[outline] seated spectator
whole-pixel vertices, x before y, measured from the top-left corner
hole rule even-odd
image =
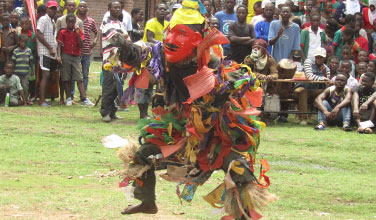
[[[314,54],[316,49],[323,47],[326,48],[327,43],[328,41],[324,30],[319,27],[320,21],[320,15],[318,14],[312,14],[310,19],[311,23],[311,26],[302,30],[301,33],[300,43],[303,56],[303,60],[309,59],[312,60],[314,59]]]
[[[372,73],[376,74],[376,60],[372,60],[368,62],[367,68],[367,72],[374,72]]]
[[[367,64],[369,63],[365,62],[359,62],[356,66],[356,78],[359,80],[362,75],[367,72]]]
[[[342,48],[345,44],[345,42],[349,42],[347,44],[350,46],[353,40],[354,31],[353,30],[355,26],[355,18],[353,15],[349,14],[350,15],[346,15],[345,20],[345,25],[340,29],[335,32],[333,40],[333,46],[332,55],[335,55],[340,57],[341,50]],[[350,29],[353,31],[347,30],[346,33],[347,36],[345,40],[343,35],[346,29]]]
[[[347,81],[346,86],[350,88],[352,90],[356,89],[359,84],[357,80],[351,75],[350,76],[351,70],[351,61],[349,60],[344,60],[340,65],[340,69],[338,70],[342,73],[341,74],[346,76],[347,77]],[[333,77],[332,80],[333,85],[335,83],[336,77]]]
[[[353,59],[353,55],[351,53],[351,47],[347,45],[346,45],[342,47],[341,54],[342,60],[348,60],[351,62],[351,68],[350,75],[354,77],[355,77],[355,63]],[[342,62],[341,60],[340,64],[341,66]]]
[[[27,47],[28,37],[27,35],[23,34],[20,37],[19,46],[13,52],[12,59],[15,64],[14,74],[18,76],[20,80],[23,90],[27,104],[32,105],[33,103],[28,99],[29,91],[29,78],[30,76],[34,76],[33,61],[33,57],[31,49]]]
[[[368,52],[363,50],[360,50],[358,53],[357,60],[358,64],[360,62],[367,62],[368,64],[369,59]]]
[[[240,5],[236,10],[237,18],[236,22],[230,24],[228,28],[228,32],[230,43],[230,56],[229,54],[230,59],[234,60],[238,63],[242,63],[244,59],[249,53],[252,49],[252,44],[256,36],[255,37],[254,27],[250,24],[246,24],[247,13],[248,11],[245,5]]]
[[[375,80],[375,76],[372,72],[368,72],[363,75],[361,84],[355,91],[354,89],[352,100],[353,116],[356,122],[358,127],[357,131],[360,133],[373,133],[372,128],[362,128],[360,125],[361,122],[368,121],[373,121],[375,116],[376,96],[376,90],[373,86]]]
[[[369,2],[368,7],[367,6],[363,7],[363,15],[364,27],[367,31],[368,32],[372,32],[374,22],[376,18],[376,12],[375,7],[376,5],[376,1],[372,0],[367,1]]]
[[[330,69],[325,65],[326,55],[326,50],[323,48],[317,48],[314,52],[314,59],[306,59],[304,63],[304,70],[307,80],[318,81],[329,81],[330,73]],[[299,103],[298,108],[300,112],[308,112],[308,101],[311,100],[313,101],[319,94],[323,92],[324,88],[324,85],[315,83],[298,83],[295,87],[294,92],[294,96],[299,99]],[[308,115],[306,114],[299,115],[299,120],[301,125],[307,125]]]
[[[316,107],[318,108],[318,125],[314,128],[317,130],[321,130],[325,129],[327,125],[334,124],[342,125],[343,130],[347,131],[351,131],[350,123],[351,115],[351,109],[350,105],[351,99],[351,93],[350,89],[346,85],[347,77],[340,73],[335,77],[335,81],[334,85],[324,90],[315,100]]]
[[[20,80],[17,76],[13,74],[14,68],[14,64],[10,61],[5,64],[4,72],[6,73],[4,75],[0,76],[0,102],[4,104],[5,100],[6,93],[9,93],[10,97],[9,102],[9,106],[27,105],[26,101],[20,81]],[[19,98],[21,97],[22,99]]]
[[[268,54],[266,40],[258,39],[253,42],[251,55],[247,56],[244,60],[244,64],[248,65],[256,75],[259,80],[266,82],[261,85],[264,89],[266,86],[266,90],[264,91],[265,95],[272,95],[277,93],[272,84],[271,81],[278,78],[278,72],[276,63],[273,57]],[[271,114],[266,113],[262,113],[260,116],[262,121],[268,124],[273,120]]]
[[[374,44],[373,42],[373,48],[372,46],[373,50],[372,49],[373,52],[369,54],[369,60],[375,60],[376,58],[376,40]]]
[[[357,42],[362,50],[368,51],[369,47],[369,43],[367,39],[364,37],[360,35],[360,32],[362,25],[360,22],[356,22],[355,24],[354,33],[355,31],[354,37],[355,35],[355,42]]]
[[[80,47],[81,49],[83,45],[83,38],[84,38],[82,30],[75,26],[76,22],[76,16],[72,13],[66,15],[66,22],[67,28],[61,29],[59,33],[57,38],[58,42],[58,50],[57,61],[62,64],[61,73],[61,79],[63,83],[65,92],[67,97],[66,101],[66,105],[68,106],[72,105],[73,101],[71,95],[71,85],[72,81],[76,81],[80,93],[82,106],[94,106],[94,104],[86,97],[86,93],[83,84],[83,77],[82,72],[81,61],[80,57],[81,53]]]
[[[340,60],[338,57],[334,56],[330,59],[328,66],[330,70],[330,75],[329,79],[331,79],[337,75],[339,66]]]

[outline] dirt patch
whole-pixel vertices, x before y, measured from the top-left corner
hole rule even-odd
[[[71,220],[82,219],[82,217],[78,215],[70,213],[66,211],[62,211],[50,212],[47,210],[42,210],[35,208],[30,209],[32,210],[24,210],[20,208],[21,207],[14,205],[10,205],[12,206],[0,207],[0,211],[1,215],[0,219],[23,219],[28,219],[49,220]]]

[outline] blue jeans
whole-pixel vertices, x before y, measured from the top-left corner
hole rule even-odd
[[[330,122],[339,123],[341,122],[350,124],[351,114],[351,109],[350,105],[342,108],[341,108],[337,115],[337,117],[332,121]],[[326,117],[323,112],[319,110],[318,113],[318,122],[324,122],[326,125],[327,123]],[[323,103],[326,108],[330,113],[333,109],[330,105],[327,100],[323,100]]]
[[[88,56],[81,56],[82,73],[83,75],[83,83],[85,91],[87,91],[88,84],[89,78],[89,71],[91,60],[90,61],[91,56],[90,55]],[[73,98],[75,92],[75,83],[72,83],[71,93]]]

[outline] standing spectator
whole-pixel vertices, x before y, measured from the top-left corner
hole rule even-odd
[[[33,62],[34,60],[33,66],[33,70],[31,70],[35,73],[37,61],[36,39],[34,31],[31,28],[31,23],[28,17],[22,17],[20,20],[21,34],[28,36],[27,45],[28,48],[30,48],[33,56]],[[30,75],[29,80],[29,87],[30,101],[34,101],[36,93],[36,78],[35,74],[34,75]],[[29,97],[25,97],[28,98],[29,100]]]
[[[287,58],[291,58],[296,50],[300,50],[300,44],[299,46],[300,38],[300,30],[298,25],[294,23],[290,22],[291,13],[291,9],[288,7],[282,7],[281,12],[282,20],[276,20],[271,22],[268,39],[269,40],[269,44],[273,46],[272,51],[272,55],[277,63],[282,59]]]
[[[53,19],[56,13],[58,5],[56,1],[49,1],[47,4],[47,15],[42,16],[38,21],[37,25],[38,53],[40,60],[40,67],[42,71],[42,78],[40,84],[40,106],[49,106],[50,104],[45,101],[45,97],[46,91],[47,81],[50,75],[50,73],[55,71],[57,66],[56,59],[57,46],[56,37],[55,22]]]
[[[301,33],[300,43],[303,57],[303,60],[309,59],[313,60],[314,58],[314,54],[316,49],[321,48],[326,48],[327,44],[328,41],[324,30],[319,27],[320,21],[320,15],[318,14],[312,14],[310,20],[311,26],[302,30]]]
[[[212,17],[213,17],[214,12],[214,8],[213,8],[211,0],[203,0],[202,2],[206,10],[206,12],[205,16],[210,19]]]
[[[215,17],[214,16],[209,19],[210,26],[211,28],[215,28],[219,30],[219,20]]]
[[[251,24],[247,24],[246,21],[248,11],[245,5],[240,5],[236,10],[237,17],[237,21],[229,25],[229,29],[230,51],[230,58],[238,63],[242,63],[245,57],[250,54],[252,48],[252,44],[255,38],[254,28]]]
[[[124,11],[125,4],[125,0],[120,0],[121,8],[121,14],[119,15],[119,19],[123,24],[126,29],[127,32],[131,33],[132,29],[132,21],[131,16],[125,9]],[[105,14],[102,22],[106,20],[106,19],[110,17],[110,6],[108,6],[108,10]]]
[[[65,14],[57,18],[56,25],[56,29],[57,35],[59,34],[60,30],[67,28],[66,18],[67,14]],[[66,0],[64,4],[65,11],[70,14],[75,12],[77,8],[77,6],[75,0]],[[59,104],[64,104],[64,87],[61,86],[65,83],[60,79],[60,100]],[[67,100],[68,102],[68,97],[71,97],[74,101],[74,97],[75,89],[74,82],[72,82],[71,85],[71,90],[72,88],[71,94],[67,94]],[[84,29],[82,20],[76,17],[76,23],[75,25],[80,28],[80,31]],[[56,16],[58,13],[57,11]],[[60,10],[59,8],[58,11]],[[61,79],[61,74],[60,77]]]
[[[0,75],[4,75],[4,66],[7,61],[11,61],[12,54],[13,50],[17,47],[18,41],[18,35],[16,30],[9,26],[10,22],[10,15],[7,13],[3,13],[1,23],[3,27],[0,31],[1,40],[0,59]]]
[[[351,130],[350,124],[351,114],[351,109],[350,105],[351,99],[351,93],[350,88],[346,87],[346,83],[347,77],[342,74],[338,74],[335,78],[334,86],[328,88],[316,98],[315,103],[318,109],[318,125],[314,128],[317,130],[322,130],[326,128],[328,122],[331,122],[337,124],[341,123],[343,130],[347,131]]]
[[[66,19],[67,14],[65,14],[57,19],[56,24],[56,30],[58,34],[61,29],[67,28]],[[73,13],[76,11],[77,7],[75,0],[66,0],[65,7],[68,14]],[[82,20],[76,17],[76,23],[75,25],[79,27],[82,31],[84,29]]]
[[[214,16],[218,18],[219,22],[219,30],[227,37],[228,37],[229,31],[229,25],[237,21],[237,17],[235,12],[234,10],[235,4],[235,0],[225,0],[225,10],[217,12]],[[230,52],[230,45],[228,44],[224,44],[223,47],[225,56],[228,56]]]
[[[163,42],[163,33],[164,29],[168,26],[168,22],[165,19],[167,12],[167,8],[166,4],[160,3],[157,7],[155,12],[156,16],[155,18],[151,19],[146,23],[143,41],[152,43],[156,43],[158,41]],[[153,85],[149,83],[149,88],[145,89],[137,89],[137,99],[136,99],[139,109],[140,114],[140,118],[148,118],[148,106],[151,101],[153,93]]]
[[[13,50],[12,60],[15,64],[14,74],[18,76],[20,80],[24,93],[26,103],[32,105],[33,103],[29,101],[28,97],[29,93],[29,78],[30,76],[34,76],[33,63],[33,57],[31,49],[27,47],[28,37],[27,35],[23,34],[20,37],[19,45],[20,46]]]
[[[255,27],[255,34],[257,39],[262,39],[268,42],[268,40],[270,24],[272,22],[275,9],[273,4],[271,3],[267,3],[265,6],[263,13],[264,20],[257,23]],[[271,53],[272,49],[272,45],[268,45],[268,52]]]
[[[14,0],[5,0],[5,11],[3,12],[8,13],[10,13],[8,14],[12,13],[15,7],[14,2]]]
[[[340,56],[342,46],[344,45],[343,36],[343,32],[344,30],[349,28],[354,29],[355,27],[355,16],[350,14],[345,16],[345,25],[334,34],[333,45],[332,55]]]
[[[10,23],[12,28],[14,29],[21,30],[17,27],[19,27],[19,14],[17,12],[13,11],[10,15]]]
[[[182,8],[182,5],[180,4],[174,4],[172,8],[171,14],[170,12],[165,18],[165,20],[169,22],[171,19],[171,18],[177,9]]]
[[[157,5],[155,13],[155,18],[153,18],[147,21],[145,27],[145,31],[143,37],[143,41],[146,42],[155,43],[158,41],[163,42],[163,33],[164,29],[168,26],[169,22],[165,20],[165,18],[167,14],[167,8],[166,4],[162,3],[161,3]]]
[[[20,80],[17,76],[13,74],[14,69],[14,65],[13,62],[9,61],[5,64],[4,72],[6,73],[4,75],[0,76],[0,102],[1,102],[5,101],[5,97],[6,93],[10,93],[9,105],[12,106],[17,106],[22,104],[27,105],[26,101],[20,81]],[[21,95],[22,99],[21,101],[20,97]]]
[[[138,8],[134,8],[131,12],[132,20],[132,31],[131,38],[132,42],[136,42],[142,39],[143,35],[144,35],[144,31],[141,27],[139,23],[142,23],[144,20],[144,12],[142,9]]]
[[[119,18],[122,13],[122,9],[121,5],[119,1],[112,1],[108,5],[110,16],[105,18],[104,19],[100,28],[102,36],[103,60],[104,66],[108,61],[111,52],[115,47],[109,40],[109,36],[113,35],[117,33],[121,34],[128,38],[128,34],[123,22]],[[102,100],[100,112],[103,122],[109,122],[114,119],[118,119],[115,113],[116,113],[117,109],[114,102],[118,96],[117,87],[118,82],[115,78],[114,73],[106,69],[102,68],[103,73],[102,94]]]
[[[259,21],[263,21],[264,20],[263,13],[262,1],[258,1],[254,4],[253,8],[254,6],[255,15],[252,19],[250,23],[251,25],[255,26]]]
[[[305,14],[304,14],[301,16],[300,17],[302,24],[307,23],[305,22],[309,22],[312,8],[315,6],[314,1],[315,0],[306,0],[305,4],[306,8]]]
[[[261,1],[259,0],[244,0],[243,3],[243,4],[247,6],[248,10],[247,21],[247,23],[250,23],[252,19],[256,14],[254,9],[254,5],[257,1]]]
[[[63,15],[67,15],[65,14],[69,13],[68,11],[67,2],[70,0],[60,0],[60,8],[57,9],[60,10],[61,10]],[[74,0],[76,7],[80,2],[80,0]],[[76,13],[76,11],[72,12],[75,13]]]
[[[67,98],[66,101],[66,105],[71,106],[73,101],[70,95],[72,82],[76,81],[80,93],[82,106],[94,106],[94,104],[86,97],[86,93],[83,85],[83,81],[81,61],[80,57],[81,55],[81,49],[83,46],[83,42],[84,36],[82,30],[75,26],[76,22],[76,16],[72,13],[65,16],[66,20],[67,28],[61,29],[58,35],[57,39],[59,44],[58,50],[57,61],[62,64],[61,73],[61,77]]]
[[[78,6],[77,13],[77,17],[83,21],[84,29],[84,35],[83,46],[81,49],[81,63],[82,67],[83,81],[85,92],[87,91],[89,79],[89,71],[91,60],[92,49],[96,46],[98,39],[98,30],[96,26],[95,20],[92,18],[87,16],[88,9],[87,4],[85,1],[81,1]],[[94,38],[91,42],[91,35],[94,34]]]

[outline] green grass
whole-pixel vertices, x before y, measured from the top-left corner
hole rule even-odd
[[[123,119],[109,124],[102,123],[98,107],[93,108],[57,106],[49,108],[34,107],[0,108],[0,219],[180,219],[219,219],[220,217],[211,215],[212,208],[202,198],[219,184],[223,178],[223,172],[217,171],[204,186],[199,187],[192,203],[180,203],[175,193],[176,184],[159,179],[157,183],[157,201],[160,211],[155,215],[120,216],[120,211],[128,204],[117,185],[120,179],[116,173],[123,166],[113,150],[105,149],[100,142],[101,138],[114,133],[124,137],[137,135],[136,127],[138,115],[138,107],[131,107],[129,112],[118,112]],[[346,133],[337,128],[330,128],[324,131],[314,131],[312,126],[299,126],[294,122],[267,127],[263,132],[258,158],[265,157],[269,162],[271,169],[268,173],[272,183],[268,191],[278,195],[279,200],[261,212],[265,218],[275,220],[330,219],[376,219],[376,135],[360,135],[355,132]],[[100,63],[94,63],[91,69],[88,95],[93,101],[100,94],[99,77]]]

